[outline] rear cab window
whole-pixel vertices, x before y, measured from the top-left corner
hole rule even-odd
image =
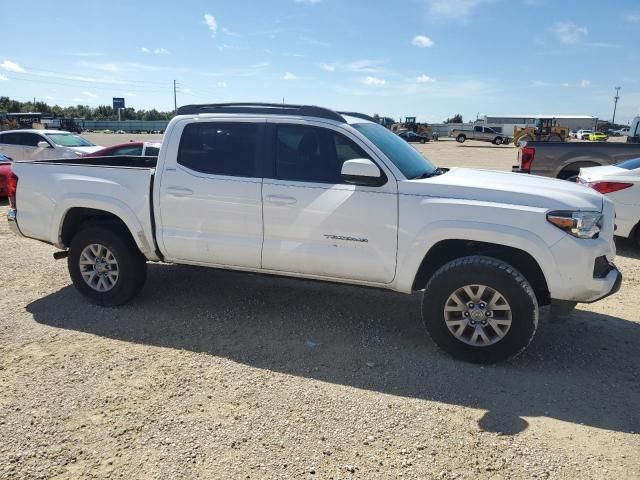
[[[248,122],[218,122],[196,122],[188,124],[183,130],[178,153],[177,163],[182,166],[194,171],[207,174],[240,177],[260,177],[258,148],[261,129],[261,124]]]

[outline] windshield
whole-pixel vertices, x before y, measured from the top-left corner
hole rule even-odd
[[[47,137],[57,145],[65,147],[77,147],[96,146],[84,138],[74,134],[55,134],[51,133],[46,135]]]
[[[640,158],[635,158],[637,159],[630,159],[620,163],[615,166],[621,168],[628,170],[632,170],[640,168]]]
[[[360,123],[351,125],[361,133],[386,155],[403,174],[409,179],[430,175],[436,171],[436,167],[432,164],[415,149],[400,137],[380,125],[372,123]]]

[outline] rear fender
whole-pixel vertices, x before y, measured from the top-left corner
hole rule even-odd
[[[79,207],[105,211],[114,215],[124,222],[141,252],[150,260],[158,260],[155,250],[151,229],[143,226],[134,212],[129,206],[120,200],[109,196],[103,196],[95,193],[89,194],[83,194],[73,193],[73,195],[64,196],[57,202],[53,215],[52,229],[50,238],[55,240],[54,245],[60,248],[63,248],[61,236],[62,234],[62,228],[67,213],[73,208]]]

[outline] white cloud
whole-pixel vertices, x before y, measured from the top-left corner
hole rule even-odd
[[[322,63],[324,64],[320,64],[320,68],[321,68],[326,71],[331,72],[335,72],[335,65]]]
[[[310,5],[317,4],[321,3],[322,0],[295,0],[295,3],[304,4]]]
[[[428,0],[429,9],[428,10],[429,17],[435,20],[453,20],[466,22],[473,12],[473,10],[485,0]]]
[[[150,53],[150,49],[146,47],[139,47],[139,51],[141,51],[143,53]]]
[[[82,102],[85,100],[81,98],[73,98],[72,101],[75,102]]]
[[[153,52],[154,54],[161,55],[166,55],[170,53],[169,51],[164,48],[155,48]]]
[[[89,91],[84,91],[86,92],[81,92],[86,96],[92,98],[96,98],[97,96],[98,95],[94,93]]]
[[[367,85],[374,86],[381,86],[386,84],[386,80],[382,79],[372,76],[368,76],[364,79],[364,83]]]
[[[0,65],[0,69],[2,69],[10,72],[19,73],[24,73],[25,69],[23,68],[18,64],[8,60],[4,60]]]
[[[419,83],[431,83],[435,82],[435,79],[425,74],[422,74],[416,78],[416,81]]]
[[[283,77],[283,80],[291,81],[293,80],[297,80],[298,78],[297,76],[290,72],[286,72]]]
[[[363,60],[358,60],[345,65],[345,69],[350,72],[363,73],[379,73],[385,71],[380,65],[386,62],[375,60],[361,59]]]
[[[588,34],[587,28],[583,26],[581,27],[577,25],[572,21],[566,21],[562,22],[556,22],[551,26],[550,30],[557,38],[561,43],[568,44],[574,44],[578,43],[585,38]]]
[[[54,98],[53,96],[47,95],[43,97],[45,98],[43,99],[49,100],[53,100]]]
[[[8,77],[7,77],[4,75],[0,74],[0,81],[8,81]]]
[[[218,81],[217,84],[217,86],[223,88],[227,87],[227,83],[224,81]]]
[[[137,95],[135,93],[131,92],[127,92],[123,95],[126,97],[136,97]]]
[[[204,18],[205,23],[214,36],[217,31],[217,23],[214,16],[210,14],[206,14],[205,13]]]
[[[434,42],[428,37],[423,35],[417,35],[412,39],[411,43],[415,46],[423,48],[430,47],[434,46]]]
[[[626,22],[631,23],[640,23],[640,13],[629,13],[624,16]]]
[[[590,86],[590,81],[584,79],[579,82],[578,86],[582,88],[586,88]]]

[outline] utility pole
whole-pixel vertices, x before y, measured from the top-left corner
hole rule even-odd
[[[173,80],[173,84],[174,100],[174,111],[177,111],[177,85],[176,80]]]
[[[615,119],[617,104],[620,97],[619,96],[619,91],[621,88],[622,87],[619,86],[615,87],[616,93],[616,94],[614,98],[614,108],[613,113],[612,124],[611,128],[615,128]]]

